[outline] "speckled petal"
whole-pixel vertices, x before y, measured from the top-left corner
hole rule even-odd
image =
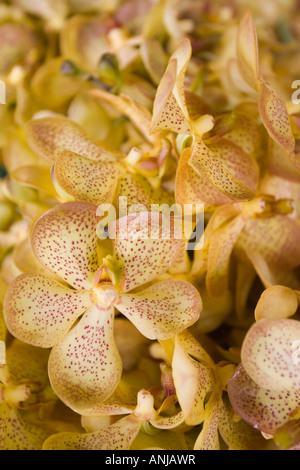
[[[208,180],[216,189],[230,198],[230,199],[238,201],[244,201],[252,199],[254,196],[253,190],[237,178],[210,150],[200,139],[195,139],[192,146],[192,151],[189,164],[199,175],[205,175]]]
[[[16,337],[23,341],[33,345],[47,348],[51,347],[59,341],[67,332],[78,317],[87,310],[92,303],[89,291],[75,291],[65,287],[56,281],[41,275],[29,274],[22,274],[13,281],[10,285],[7,292],[4,305],[4,315],[5,321],[10,332]]]
[[[300,261],[300,246],[299,242],[300,232],[300,226],[298,221],[289,217],[282,215],[277,215],[272,217],[259,219],[249,218],[237,241],[236,248],[251,252],[258,253],[265,259],[271,269],[276,269],[281,271],[293,269],[299,265]]]
[[[156,428],[158,429],[162,429],[166,430],[175,428],[181,424],[185,422],[184,413],[181,411],[175,415],[171,416],[156,416],[154,419],[150,420],[150,424]]]
[[[255,383],[247,373],[243,366],[239,366],[231,379],[229,380],[227,388],[230,401],[235,411],[241,418],[252,426],[264,432],[272,435],[284,424],[288,422],[293,411],[297,410],[300,405],[300,395],[299,388],[297,391],[287,390],[272,390],[261,387]]]
[[[40,262],[75,288],[82,289],[89,289],[92,285],[94,274],[98,269],[97,244],[97,238],[96,231],[98,220],[96,213],[97,207],[91,203],[83,202],[70,202],[63,204],[59,204],[47,212],[38,219],[33,228],[31,234],[31,239],[33,250]]]
[[[54,163],[58,152],[62,150],[69,150],[96,161],[115,161],[122,155],[114,149],[110,149],[105,145],[101,143],[91,141],[87,136],[85,132],[77,123],[62,115],[53,116],[36,119],[27,122],[24,128],[26,138],[29,145],[41,158],[50,163]]]
[[[108,203],[112,203],[114,198],[115,193],[119,178],[125,173],[125,168],[120,162],[96,162],[68,150],[64,150],[59,153],[54,166],[54,176],[56,184],[63,189],[63,191],[77,201],[83,201],[90,202],[96,205]]]
[[[203,427],[196,441],[194,446],[194,450],[220,450],[220,444],[218,432],[219,418],[220,412],[221,398],[221,394],[219,390],[218,390],[211,395],[211,396],[205,407],[205,416],[204,420]]]
[[[300,333],[300,322],[292,319],[279,319],[273,320],[267,319],[263,319],[252,325],[246,335],[242,346],[241,355],[242,362],[246,371],[255,382],[262,387],[273,390],[299,390],[300,386],[300,366],[299,355]]]
[[[7,450],[11,451],[16,450],[41,450],[44,440],[50,436],[49,430],[45,427],[36,425],[28,420],[26,422],[19,411],[10,407],[7,403],[4,402],[0,404],[0,450]]]
[[[288,112],[284,101],[279,98],[266,82],[262,80],[261,83],[261,88],[259,106],[261,116],[263,123],[272,139],[283,147],[293,159],[293,153],[295,149],[295,139],[293,135]]]
[[[114,254],[117,259],[122,261],[125,273],[122,286],[123,291],[128,291],[153,280],[168,270],[172,262],[181,248],[181,239],[182,235],[180,222],[180,234],[175,226],[173,218],[165,215],[152,212],[143,212],[138,214],[133,214],[120,218],[114,223],[110,224],[108,232],[113,243],[114,247]]]
[[[59,398],[71,408],[82,415],[89,414],[89,410],[104,402],[115,390],[121,377],[122,365],[120,357],[115,345],[113,331],[114,309],[110,308],[106,309],[96,304],[86,312],[73,329],[69,332],[65,338],[52,349],[49,360],[49,376],[52,387]]]
[[[151,125],[151,133],[166,130],[170,130],[180,134],[191,134],[191,129],[186,105],[184,85],[184,79],[188,63],[192,53],[190,41],[185,37],[179,44],[169,61],[166,71],[158,86],[153,108],[153,115]]]
[[[232,418],[232,411],[233,411],[227,396],[224,396],[220,404],[219,412],[218,429],[222,438],[229,448],[229,450],[263,450],[266,446],[267,442],[258,429],[255,429],[242,419],[236,422]]]
[[[112,425],[103,430],[92,432],[94,433],[76,433],[66,432],[55,434],[45,441],[43,448],[43,450],[128,450],[139,431],[142,425],[142,421],[133,415],[129,415],[121,419]]]
[[[199,294],[197,290],[193,285],[186,281],[176,280],[165,280],[157,283],[137,293],[133,294],[127,293],[119,295],[119,300],[114,304],[116,308],[128,318],[144,336],[150,339],[167,339],[182,331],[197,321],[202,307],[202,302]]]

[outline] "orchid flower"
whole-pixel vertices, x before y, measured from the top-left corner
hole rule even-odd
[[[171,57],[164,75],[158,87],[153,108],[153,113],[150,130],[152,134],[157,132],[164,133],[172,131],[178,134],[177,140],[184,138],[185,145],[192,141],[190,146],[181,155],[178,168],[176,192],[177,201],[181,203],[194,199],[210,203],[213,198],[209,197],[210,191],[214,191],[214,201],[216,205],[224,202],[220,195],[226,196],[225,201],[240,201],[252,199],[258,182],[258,167],[254,158],[233,142],[225,139],[214,143],[211,148],[205,137],[213,128],[216,122],[215,118],[210,114],[203,102],[198,96],[184,90],[184,81],[192,51],[190,41],[186,38],[181,40],[177,48]],[[208,183],[209,189],[204,188]]]
[[[137,399],[137,405],[124,410],[124,407],[119,407],[119,414],[127,415],[106,428],[87,433],[74,433],[66,432],[53,435],[44,442],[43,450],[128,450],[143,427],[148,423],[153,428],[158,430],[168,430],[173,429],[180,425],[183,421],[183,416],[181,412],[173,416],[164,415],[167,408],[174,404],[174,397],[168,397],[157,411],[154,406],[154,397],[150,391],[142,389],[138,392]],[[109,406],[106,406],[107,412],[109,414]]]
[[[219,433],[229,448],[237,450],[242,449],[248,449],[263,448],[265,444],[264,440],[258,432],[253,429],[245,422],[241,420],[233,421],[231,407],[227,397],[227,383],[234,373],[236,368],[235,364],[225,361],[220,362],[216,364],[207,352],[190,332],[186,330],[168,341],[159,341],[165,353],[165,361],[171,368],[175,392],[184,417],[186,425],[195,426],[202,425],[202,429],[197,435],[193,446],[194,450],[220,450]]]
[[[151,213],[145,213],[147,225],[141,228],[136,240],[136,231],[140,216],[133,214],[121,219],[115,224],[116,232],[113,254],[99,260],[97,250],[97,226],[96,205],[82,202],[71,202],[56,206],[41,217],[34,226],[31,235],[33,250],[40,262],[71,286],[67,287],[52,278],[36,274],[22,274],[9,286],[4,305],[4,316],[8,328],[15,337],[34,345],[52,349],[49,360],[49,376],[54,390],[64,403],[79,412],[91,412],[113,393],[120,380],[122,365],[115,343],[113,329],[115,308],[124,315],[149,339],[168,338],[192,324],[198,319],[201,308],[200,295],[194,286],[186,281],[172,280],[158,282],[135,293],[130,291],[155,279],[169,269],[181,242],[174,237],[167,240],[162,215],[153,227],[152,238],[144,240],[151,220]],[[160,229],[163,237],[159,239]]]
[[[90,202],[97,205],[104,204],[113,204],[118,205],[120,195],[126,197],[128,205],[143,204],[150,210],[151,204],[174,201],[171,193],[159,187],[153,188],[151,183],[153,179],[153,164],[155,175],[157,171],[155,164],[159,160],[162,168],[170,150],[170,145],[166,142],[161,141],[161,146],[157,149],[155,157],[144,155],[137,149],[132,149],[127,156],[100,142],[94,142],[87,136],[85,131],[77,124],[65,116],[52,116],[29,121],[24,128],[27,140],[32,149],[43,159],[52,164],[52,180],[59,196],[64,202],[72,200]]]
[[[202,240],[203,244],[201,249],[195,251],[195,257],[192,272],[195,276],[205,276],[205,280],[208,291],[211,295],[221,295],[228,285],[231,255],[234,253],[242,263],[251,262],[259,276],[266,285],[281,284],[280,280],[290,283],[293,288],[297,283],[296,279],[292,274],[293,270],[299,265],[300,257],[298,240],[299,236],[299,221],[289,216],[293,211],[292,201],[288,199],[276,200],[273,196],[262,195],[249,202],[223,205],[215,211],[204,231]]]
[[[241,352],[241,364],[238,368],[228,384],[228,390],[230,401],[236,412],[244,420],[270,437],[278,436],[278,442],[285,442],[285,447],[292,447],[300,444],[299,429],[299,408],[300,404],[299,383],[300,372],[299,365],[299,349],[293,346],[299,346],[300,324],[296,319],[278,318],[275,313],[274,318],[265,317],[257,320],[248,331],[243,342]],[[275,307],[280,312],[280,303]]]

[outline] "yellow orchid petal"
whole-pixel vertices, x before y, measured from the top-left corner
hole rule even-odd
[[[229,448],[229,450],[263,450],[266,445],[266,441],[260,432],[241,419],[237,422],[234,422],[232,418],[232,408],[227,398],[223,397],[222,401],[220,404],[220,410],[218,424],[218,429],[222,438]]]
[[[149,421],[151,425],[155,427],[157,429],[161,429],[168,430],[173,429],[184,423],[185,419],[184,417],[184,413],[182,411],[173,416],[157,416],[153,419]]]
[[[31,234],[31,241],[34,253],[42,264],[71,285],[76,288],[83,289],[89,289],[93,281],[94,275],[98,268],[97,243],[97,239],[96,230],[98,219],[96,215],[96,206],[90,203],[82,202],[70,202],[63,204],[58,204],[40,217],[34,225]]]
[[[118,151],[109,148],[103,143],[94,142],[88,137],[86,133],[77,123],[62,115],[58,115],[36,119],[33,119],[26,123],[24,127],[25,136],[28,143],[34,152],[47,162],[54,163],[56,159],[58,152],[62,150],[68,150],[81,155],[92,160],[97,161],[114,162],[122,156]]]
[[[43,450],[128,450],[138,433],[142,425],[142,421],[133,415],[129,415],[121,419],[112,425],[103,430],[92,432],[94,433],[71,433],[71,432],[55,434],[46,440],[43,446]]]
[[[289,158],[289,155],[281,145],[274,141],[270,139],[269,145],[268,160],[268,166],[270,173],[276,175],[285,179],[286,180],[298,183],[300,182],[300,172],[299,157]]]
[[[167,271],[181,247],[180,235],[174,225],[173,218],[160,213],[148,212],[142,212],[138,214],[131,214],[118,220],[114,223],[110,224],[108,232],[112,240],[116,259],[122,261],[124,268],[124,274],[122,282],[122,287],[123,291],[128,291],[145,283],[155,279],[160,275]]]
[[[114,392],[121,378],[122,363],[114,341],[113,331],[114,309],[101,307],[99,303],[89,309],[69,333],[52,349],[49,360],[49,376],[52,387],[59,398],[71,408],[82,415],[87,414],[104,401]]]
[[[54,166],[54,176],[56,184],[66,193],[71,196],[74,200],[90,202],[96,205],[108,203],[112,203],[114,198],[115,193],[119,178],[124,174],[125,170],[124,166],[120,163],[116,162],[112,163],[96,162],[68,150],[64,150],[59,153]]]
[[[210,364],[205,361],[206,357],[206,353],[197,345],[195,350],[194,340],[183,334],[176,337],[175,342],[175,346],[172,363],[173,375],[174,382],[177,396],[185,418],[185,422],[190,425],[197,425],[203,422],[205,414],[205,399],[207,395],[213,389],[214,381],[210,368]]]
[[[261,88],[259,104],[260,113],[263,123],[272,139],[286,150],[292,159],[294,159],[295,141],[291,126],[289,115],[285,103],[274,92],[265,81],[261,80]]]
[[[298,300],[297,293],[293,290],[285,286],[275,285],[265,290],[260,297],[255,309],[255,317],[256,321],[266,318],[273,319],[287,318],[295,314],[298,308]]]
[[[228,285],[230,257],[237,239],[239,236],[245,225],[246,221],[244,217],[239,215],[224,226],[220,228],[213,233],[210,239],[206,281],[207,290],[211,295],[216,296],[223,294]]]
[[[52,196],[56,197],[57,195],[51,179],[51,174],[50,169],[45,168],[36,166],[23,166],[13,171],[10,175],[11,178],[19,183],[45,192]]]
[[[229,165],[229,168],[205,145],[203,141],[199,139],[195,139],[192,146],[192,152],[189,163],[196,172],[201,175],[202,173],[209,180],[217,190],[234,200],[245,201],[253,198],[254,196],[253,190],[247,186],[244,182],[240,181],[239,175],[234,175]],[[240,154],[243,152],[235,148],[235,150],[231,155],[235,156],[237,152]],[[234,167],[238,169],[238,162]]]
[[[192,53],[190,41],[185,37],[179,44],[177,48],[171,57],[163,77],[157,89],[156,95],[153,108],[153,113],[150,130],[151,134],[158,131],[168,130],[173,131],[179,134],[191,134],[191,126],[189,122],[189,118],[186,105],[184,85],[184,79],[187,67]]]
[[[89,291],[75,291],[65,287],[56,281],[44,276],[32,274],[22,274],[15,279],[9,286],[5,299],[4,306],[4,317],[8,328],[13,335],[21,340],[36,346],[46,347],[50,347],[57,343],[68,331],[79,316],[87,310],[92,303],[91,297]]]
[[[293,391],[299,390],[300,378],[300,365],[297,355],[298,351],[294,346],[299,344],[300,336],[300,325],[297,320],[287,319],[263,319],[252,325],[248,331],[242,345],[241,356],[242,363],[246,371],[255,382],[262,387],[276,391],[285,390]]]
[[[277,429],[290,420],[292,412],[300,408],[300,395],[299,390],[275,390],[262,387],[255,383],[247,373],[243,366],[239,366],[231,379],[230,379],[227,387],[230,401],[236,413],[247,423],[263,432],[274,435]]]
[[[194,450],[220,450],[220,444],[218,431],[220,410],[221,402],[221,395],[218,389],[211,396],[205,407],[205,410],[203,427],[196,441],[194,446]]]
[[[152,142],[152,140],[149,134],[150,130],[151,114],[148,109],[139,102],[133,99],[125,93],[118,95],[113,94],[100,89],[94,89],[90,91],[90,95],[100,100],[100,104],[103,101],[114,107],[118,111],[123,115],[127,116],[133,124],[140,132],[146,140]]]
[[[0,450],[41,450],[44,440],[49,437],[50,433],[42,424],[38,425],[32,423],[28,420],[25,420],[19,411],[11,408],[7,403],[1,403],[0,406]]]
[[[139,433],[130,447],[130,450],[183,450],[187,451],[189,448],[187,444],[186,439],[184,433],[178,432],[171,432],[168,430],[162,430],[156,434],[152,435],[147,434],[144,432]]]
[[[33,65],[33,61],[38,44],[37,43],[37,38],[32,28],[25,24],[11,21],[1,23],[0,29],[0,56],[1,60],[0,73],[2,76],[8,74],[14,65]]]
[[[245,252],[250,252],[257,253],[262,256],[270,267],[279,271],[294,269],[299,264],[300,258],[300,247],[298,242],[300,233],[300,227],[297,221],[287,216],[281,215],[274,215],[276,216],[265,218],[252,218],[248,219],[236,243],[236,248],[241,249]]]
[[[159,339],[163,340],[168,339],[179,333],[197,321],[202,308],[202,304],[200,296],[197,290],[193,285],[186,281],[176,280],[165,280],[157,283],[137,293],[130,293],[120,294],[117,302],[114,303],[115,307],[132,322],[141,333],[146,337],[150,339]]]
[[[40,389],[48,384],[47,364],[50,350],[34,347],[19,340],[14,338],[7,348],[6,353],[6,362],[9,372],[10,379],[16,382],[24,380],[33,382]]]
[[[147,178],[140,174],[136,173],[128,173],[120,177],[114,203],[119,209],[119,213],[123,213],[127,210],[131,213],[136,206],[140,204],[143,210],[153,211],[158,206],[165,204],[172,206],[175,202],[173,194],[160,187],[156,189],[154,189],[147,179]]]
[[[155,38],[146,38],[141,45],[141,56],[143,60],[143,63],[152,81],[157,85],[159,84],[164,74],[167,64],[168,60],[167,55],[162,46],[160,42]]]
[[[247,10],[240,21],[237,36],[237,55],[239,62],[240,71],[244,79],[251,87],[255,87],[259,76],[258,49],[256,29],[255,28],[251,11]]]

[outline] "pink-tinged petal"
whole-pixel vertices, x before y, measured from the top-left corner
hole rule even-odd
[[[120,162],[96,162],[68,150],[64,150],[59,153],[54,166],[54,173],[55,183],[67,194],[77,201],[83,201],[90,202],[96,205],[108,203],[111,204],[113,201],[119,178],[125,173],[125,168]]]
[[[112,425],[103,430],[92,432],[94,433],[79,433],[65,432],[53,435],[44,442],[43,450],[128,450],[140,430],[143,422],[132,414],[121,419]]]
[[[191,130],[186,103],[184,85],[184,80],[187,68],[192,52],[190,41],[185,37],[179,44],[177,48],[171,57],[164,75],[158,86],[153,108],[153,115],[151,125],[151,133],[163,130],[168,130],[183,134],[190,134]]]
[[[298,308],[298,299],[297,294],[294,290],[287,287],[279,285],[275,285],[265,289],[259,299],[255,309],[255,317],[256,321],[263,319],[281,319],[290,317],[295,314]]]
[[[4,315],[5,321],[9,330],[15,337],[33,345],[47,348],[51,347],[63,338],[78,317],[86,311],[92,303],[91,297],[89,291],[75,291],[65,287],[53,279],[44,276],[32,274],[22,274],[11,283],[6,294],[4,305]]]
[[[102,143],[94,142],[89,139],[85,132],[77,123],[62,115],[58,115],[36,119],[27,122],[24,128],[26,138],[29,145],[41,158],[50,163],[54,163],[56,159],[58,152],[62,150],[70,150],[92,160],[100,161],[113,162],[120,158],[123,155],[113,149],[111,149]]]
[[[221,436],[224,441],[229,448],[229,450],[263,450],[266,445],[266,441],[260,432],[241,419],[236,422],[232,419],[232,408],[228,399],[228,397],[223,397],[222,401],[220,404],[220,409],[218,425],[218,429]]]
[[[203,427],[196,441],[194,446],[194,450],[220,450],[220,444],[218,432],[219,418],[220,414],[221,398],[221,393],[218,389],[217,391],[213,392],[210,398],[205,407],[205,413]]]
[[[52,387],[59,398],[71,408],[82,415],[90,414],[90,411],[102,403],[114,392],[121,378],[122,366],[121,360],[115,344],[113,330],[114,308],[102,308],[99,304],[94,304],[83,316],[73,329],[69,332],[65,338],[52,349],[49,360],[49,376]]]
[[[153,113],[150,130],[151,134],[160,131],[172,131],[181,134],[191,134],[191,127],[177,101],[172,91],[176,83],[177,61],[173,58],[169,63],[163,78],[160,83],[157,89],[156,97],[154,102]]]
[[[24,416],[17,410],[12,408],[4,402],[0,404],[0,450],[41,450],[44,441],[51,433],[41,422],[38,424],[32,423],[29,419],[25,420]]]
[[[210,244],[209,249],[206,282],[207,290],[211,295],[216,296],[223,294],[228,286],[229,269],[231,254],[234,248],[236,241],[244,227],[246,222],[245,218],[239,214],[224,226],[215,231],[210,238]]]
[[[258,49],[257,36],[256,31],[253,20],[251,11],[249,9],[243,16],[240,22],[238,30],[237,39],[237,56],[238,58],[240,71],[244,79],[251,87],[255,87],[259,76]]]
[[[253,191],[228,169],[224,162],[215,155],[210,150],[200,139],[195,139],[192,148],[192,153],[189,162],[190,166],[200,175],[204,175],[208,180],[218,191],[227,196],[232,200],[245,201],[253,198],[254,194]],[[236,155],[234,151],[232,155]]]
[[[260,114],[264,125],[272,139],[286,150],[292,160],[294,159],[295,141],[291,126],[289,115],[285,104],[268,85],[265,81],[261,80],[261,87],[259,103]]]
[[[245,252],[247,251],[260,254],[265,260],[271,268],[276,269],[281,271],[286,270],[293,269],[299,265],[300,261],[300,246],[299,242],[300,232],[300,226],[298,221],[283,215],[278,215],[268,218],[249,218],[237,241],[236,248]]]
[[[276,391],[287,390],[299,390],[300,386],[300,363],[298,359],[299,350],[298,350],[300,338],[300,322],[292,319],[263,319],[254,324],[248,331],[243,342],[241,352],[241,357],[242,363],[246,371],[255,382],[262,387]]]
[[[98,268],[97,243],[97,236],[96,232],[98,220],[96,213],[97,207],[91,203],[83,202],[68,202],[70,203],[60,204],[51,209],[39,218],[33,227],[31,234],[31,241],[33,250],[40,262],[53,272],[75,288],[82,289],[89,289],[92,285],[94,274]]]
[[[229,140],[235,144],[247,154],[257,158],[261,150],[262,144],[263,139],[261,129],[259,122],[257,118],[246,111],[240,110],[234,110],[234,117],[235,119],[233,128],[225,135],[226,140]]]
[[[168,339],[179,333],[197,321],[202,308],[202,303],[201,298],[197,290],[193,285],[186,281],[178,280],[165,280],[157,283],[137,293],[123,293],[119,295],[118,301],[114,303],[115,307],[129,319],[144,336],[150,339]]]
[[[168,270],[180,249],[182,240],[181,221],[179,230],[172,217],[161,213],[149,212],[142,212],[138,214],[133,214],[120,218],[114,223],[110,224],[108,232],[114,246],[114,254],[117,260],[121,260],[124,267],[124,276],[122,282],[122,287],[123,291],[128,291],[153,280]]]
[[[184,334],[176,336],[175,345],[172,363],[172,371],[177,396],[184,415],[185,421],[188,425],[197,425],[203,422],[205,414],[205,399],[208,393],[213,389],[214,383],[214,378],[211,371],[211,364],[206,362],[206,354],[200,350],[200,359],[198,349],[201,349],[200,345],[195,348],[193,344],[195,341]]]
[[[289,421],[293,412],[299,408],[300,404],[300,394],[299,390],[272,390],[261,387],[252,380],[245,370],[243,366],[239,366],[233,376],[229,381],[227,388],[230,401],[235,411],[241,418],[252,426],[261,431],[273,435],[276,430]]]

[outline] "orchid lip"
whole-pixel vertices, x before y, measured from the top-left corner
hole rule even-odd
[[[111,283],[107,282],[99,284],[97,286],[93,287],[92,292],[94,297],[96,301],[108,307],[112,306],[117,300],[118,298],[118,294],[116,289]]]

